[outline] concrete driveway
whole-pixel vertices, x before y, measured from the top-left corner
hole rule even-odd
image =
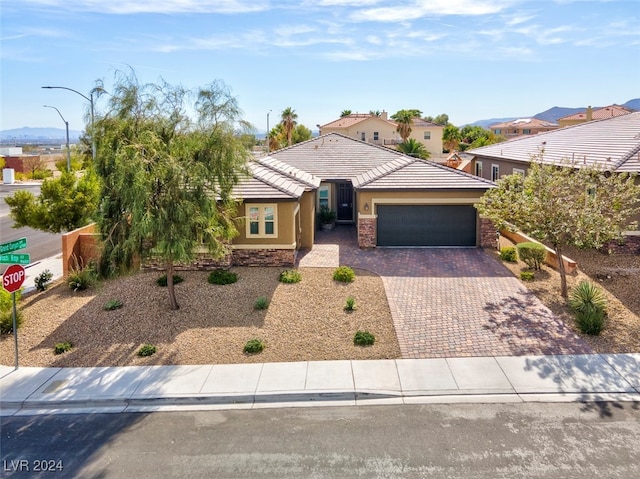
[[[382,276],[403,358],[427,358],[518,355],[580,354],[593,353],[590,347],[569,329],[490,253],[474,248],[404,248],[361,250],[356,246],[354,228],[340,227],[330,233],[319,232],[313,250],[302,254],[299,260],[299,267],[336,267],[340,264],[368,270]]]

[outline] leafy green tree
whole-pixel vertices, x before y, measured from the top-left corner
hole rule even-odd
[[[296,112],[291,107],[287,107],[281,114],[281,124],[283,127],[286,135],[287,141],[287,146],[292,146],[292,135],[294,130],[297,123],[298,116]]]
[[[430,154],[423,144],[413,138],[410,138],[397,145],[397,149],[407,155],[418,158],[426,159],[430,157]]]
[[[300,124],[296,126],[292,134],[292,140],[293,144],[302,143],[300,142],[306,141],[312,138],[312,131],[305,126]]]
[[[501,142],[506,140],[503,136],[497,135],[489,130],[476,125],[473,126],[467,125],[460,130],[461,139],[459,145],[461,150],[464,151],[471,148],[476,148]]]
[[[449,125],[449,119],[448,115],[443,113],[435,117],[436,118],[429,116],[423,118],[424,120],[438,125],[445,126]]]
[[[36,197],[33,193],[23,190],[19,190],[12,196],[5,199],[6,203],[10,206],[10,215],[14,222],[14,228],[29,227],[43,231],[54,233],[70,231],[89,224],[95,215],[100,198],[100,182],[97,176],[90,170],[78,178],[75,173],[63,171],[59,178],[46,179],[41,186],[40,195]]]
[[[455,125],[446,125],[443,130],[443,149],[449,151],[447,152],[452,152],[459,149],[459,144],[461,140],[461,136],[460,131]]]
[[[234,222],[238,205],[231,194],[245,168],[248,152],[233,132],[240,115],[236,101],[224,84],[216,82],[193,93],[167,84],[139,84],[135,75],[117,77],[107,113],[96,121],[97,154],[96,169],[103,181],[100,225],[104,243],[102,270],[115,272],[127,269],[138,258],[153,257],[163,262],[166,270],[170,308],[179,309],[173,282],[174,264],[192,261],[198,246],[205,245],[213,257],[221,257],[227,253],[229,240],[237,234]],[[194,121],[186,113],[191,111],[196,112]]]
[[[573,168],[571,164],[555,165],[542,164],[535,156],[525,177],[517,174],[503,177],[497,182],[497,187],[487,191],[476,206],[481,216],[491,219],[498,228],[519,229],[553,248],[558,258],[562,257],[563,250],[568,244],[583,248],[600,248],[609,241],[621,238],[625,230],[635,228],[630,219],[639,210],[640,186],[635,184],[633,176],[626,174],[608,174],[603,170],[596,167]],[[563,261],[558,261],[558,267],[561,278],[561,296],[567,297],[566,273]]]
[[[353,112],[349,109],[345,109],[340,113],[340,117],[342,118],[347,116],[351,114]]]
[[[416,109],[412,109],[408,110],[400,110],[390,117],[398,124],[396,130],[400,135],[403,141],[407,140],[411,133],[414,119],[421,116],[422,112]]]

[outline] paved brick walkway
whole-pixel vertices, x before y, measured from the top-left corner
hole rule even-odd
[[[589,346],[569,329],[501,264],[488,253],[480,249],[434,248],[411,248],[360,250],[356,244],[354,227],[339,227],[331,232],[318,232],[313,250],[301,254],[299,265],[305,267],[331,267],[338,264],[369,270],[381,276],[384,284],[403,358],[420,358],[593,353]]]

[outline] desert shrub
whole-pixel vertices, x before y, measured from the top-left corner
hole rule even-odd
[[[7,291],[3,288],[0,288],[0,312],[9,311],[11,310],[13,305],[12,294]],[[16,298],[16,302],[20,302],[21,296],[22,288],[15,292]]]
[[[600,288],[592,282],[583,280],[570,291],[568,302],[569,306],[576,312],[580,312],[595,308],[596,309],[601,309],[603,312],[606,311],[607,303],[606,297]]]
[[[265,297],[259,297],[254,304],[254,309],[259,310],[265,310],[268,308],[269,302],[267,298]]]
[[[288,284],[300,282],[302,278],[301,273],[297,270],[285,270],[280,274],[279,281],[283,283],[288,283]]]
[[[500,259],[504,261],[513,263],[517,262],[517,252],[515,247],[502,247],[500,250]]]
[[[350,312],[355,311],[356,307],[355,301],[355,297],[350,296],[346,299],[346,303],[343,309],[348,312]]]
[[[522,271],[520,274],[520,278],[522,281],[526,281],[529,282],[534,280],[534,272],[530,271]]]
[[[80,291],[88,289],[96,283],[97,279],[97,275],[92,265],[89,265],[84,267],[72,269],[67,279],[69,287],[74,291]]]
[[[137,353],[139,357],[145,357],[150,356],[156,353],[158,351],[157,350],[156,346],[149,344],[143,344],[145,345],[141,346]]]
[[[365,331],[358,330],[354,336],[354,344],[360,346],[367,346],[375,344],[375,338],[373,334],[365,330]]]
[[[599,308],[589,307],[576,313],[576,324],[582,333],[590,335],[599,335],[603,329],[605,324],[606,312]]]
[[[266,347],[264,343],[261,339],[255,338],[248,341],[245,345],[243,349],[244,353],[250,354],[254,354],[259,353]]]
[[[163,287],[167,287],[167,281],[168,279],[166,274],[157,279],[156,281],[157,285]],[[180,283],[184,281],[184,278],[179,275],[173,275],[173,284],[175,285]]]
[[[72,343],[68,342],[60,342],[55,345],[54,350],[54,354],[58,355],[70,351],[72,348]]]
[[[117,299],[112,299],[108,301],[107,301],[103,307],[104,310],[109,311],[119,309],[123,307],[123,302]]]
[[[517,245],[518,258],[525,263],[531,268],[536,270],[540,270],[541,266],[544,262],[546,255],[546,249],[542,244],[534,242],[524,242]]]
[[[351,267],[345,266],[340,266],[334,270],[333,277],[334,280],[347,283],[353,282],[355,278],[355,273]]]
[[[46,269],[36,277],[34,281],[37,291],[45,291],[51,282],[53,277],[53,275],[50,270]]]
[[[208,279],[209,284],[225,285],[230,284],[237,282],[238,278],[237,274],[233,272],[222,269],[216,269],[209,274]]]
[[[13,320],[12,307],[8,308],[10,309],[0,311],[0,334],[8,334],[13,332]],[[20,328],[23,320],[23,316],[21,311],[17,310],[16,313],[16,322],[17,328]]]

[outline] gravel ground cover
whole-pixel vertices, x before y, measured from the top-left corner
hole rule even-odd
[[[43,293],[28,296],[23,300],[24,324],[19,330],[20,366],[56,366],[61,367],[190,364],[209,364],[344,359],[375,359],[400,358],[400,352],[381,278],[368,272],[356,270],[356,280],[349,284],[333,282],[331,268],[301,268],[302,282],[295,284],[283,284],[278,281],[281,268],[260,268],[232,268],[239,278],[237,283],[222,286],[207,284],[208,272],[179,272],[185,281],[175,286],[181,310],[169,311],[166,289],[156,285],[159,272],[142,272],[127,277],[101,282],[92,290],[74,293],[62,281]],[[14,355],[12,335],[4,335],[0,341],[0,364],[13,365]],[[375,335],[375,345],[366,347],[353,346],[353,336],[358,329],[367,330]],[[253,338],[261,338],[268,346],[260,354],[248,355],[243,353],[244,343]],[[144,359],[135,353],[145,343],[156,345],[157,353]],[[54,345],[60,342],[72,342],[73,350],[54,356]],[[255,302],[262,295],[270,300],[268,310],[254,310]],[[123,308],[105,312],[104,304],[115,299],[122,301]],[[348,295],[356,299],[356,311],[348,313],[343,310]]]
[[[564,254],[578,263],[578,272],[567,276],[569,290],[582,280],[590,280],[602,287],[608,300],[608,316],[605,328],[599,336],[583,335],[576,327],[573,314],[560,294],[560,277],[558,271],[544,265],[542,271],[536,272],[534,281],[522,283],[528,288],[547,306],[574,331],[579,335],[598,353],[617,353],[640,352],[640,255],[610,255],[594,250],[583,250],[568,247]],[[516,264],[504,262],[503,264],[518,277],[527,266],[521,262]],[[514,244],[501,237],[501,246],[511,246]]]

